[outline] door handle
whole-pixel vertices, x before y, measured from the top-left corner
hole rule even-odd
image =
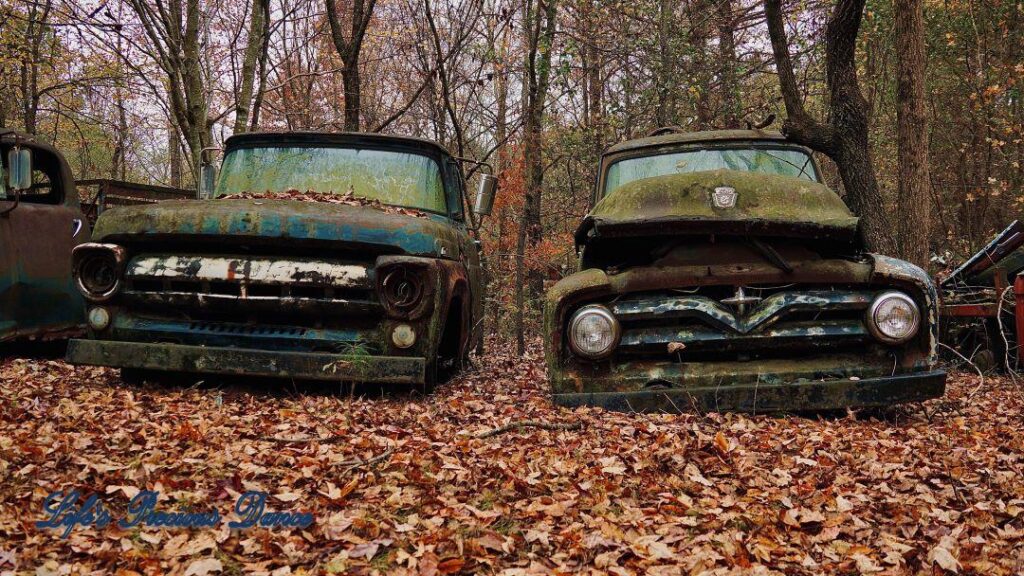
[[[72,238],[76,238],[81,231],[84,225],[83,219],[76,218],[72,220]]]

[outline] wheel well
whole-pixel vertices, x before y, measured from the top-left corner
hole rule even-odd
[[[463,321],[463,296],[461,293],[453,296],[449,304],[444,324],[444,328],[438,348],[438,356],[447,360],[458,360],[461,354],[462,329]]]

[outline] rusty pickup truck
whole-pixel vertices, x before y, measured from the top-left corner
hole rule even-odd
[[[667,132],[614,145],[602,156],[594,198],[596,203],[576,231],[580,271],[559,281],[547,294],[545,304],[546,360],[554,401],[565,406],[591,405],[620,410],[799,411],[882,405],[933,398],[945,393],[945,373],[937,368],[937,301],[935,285],[924,271],[906,262],[866,252],[860,239],[858,220],[835,192],[827,188],[811,152],[776,133],[738,130],[697,133]]]
[[[199,199],[109,209],[98,218],[92,242],[78,247],[74,259],[75,279],[87,301],[90,338],[71,341],[67,355],[72,363],[119,367],[129,380],[163,372],[266,376],[310,380],[432,385],[462,361],[479,326],[484,304],[480,260],[461,162],[433,141],[371,134],[253,133],[229,137],[215,189],[204,192],[202,183],[215,180],[204,168]],[[486,214],[493,199],[495,178],[483,175],[476,213]]]
[[[84,302],[73,284],[71,274],[72,248],[89,239],[89,227],[81,210],[70,167],[59,151],[27,134],[0,128],[0,342],[23,339],[64,339],[84,331]]]

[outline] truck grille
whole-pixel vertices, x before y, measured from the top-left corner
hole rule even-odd
[[[143,254],[133,258],[127,265],[125,273],[125,297],[136,304],[168,306],[195,311],[199,316],[205,308],[239,318],[257,312],[276,314],[306,312],[312,315],[332,315],[374,312],[380,308],[376,298],[374,269],[364,263],[323,259],[165,254]]]
[[[869,290],[778,290],[759,298],[748,298],[744,306],[722,303],[737,300],[722,291],[718,296],[695,292],[691,294],[648,294],[627,296],[610,304],[610,309],[622,324],[622,336],[618,351],[623,354],[656,355],[687,361],[740,354],[762,357],[779,356],[801,350],[835,349],[862,344],[870,338],[862,317],[875,296]],[[670,356],[668,349],[670,343],[681,343],[683,347],[674,352]]]

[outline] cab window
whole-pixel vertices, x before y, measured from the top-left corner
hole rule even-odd
[[[820,182],[820,178],[810,155],[802,149],[793,147],[716,147],[692,149],[624,159],[614,163],[608,168],[604,190],[606,194],[623,185],[634,181],[674,174],[699,172],[715,170],[729,170],[787,176],[814,182]]]
[[[60,164],[56,157],[43,151],[33,149],[31,187],[19,192],[20,202],[43,204],[59,204],[63,201],[61,190]],[[1,169],[3,182],[0,186],[0,199],[14,199],[14,191],[7,188],[7,176],[9,168],[7,164],[7,153],[5,149],[0,156]]]

